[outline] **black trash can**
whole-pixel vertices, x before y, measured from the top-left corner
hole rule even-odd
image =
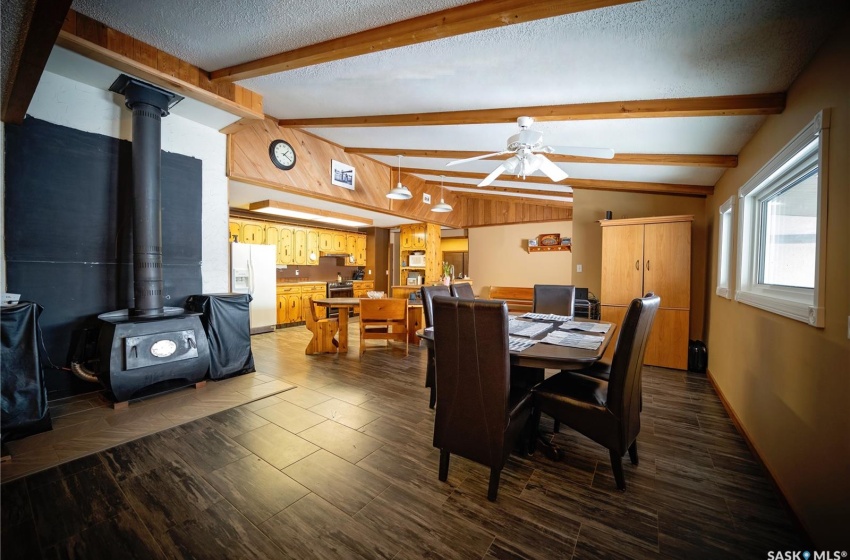
[[[222,379],[255,371],[250,339],[250,326],[249,305],[252,299],[249,294],[226,293],[193,295],[187,299],[186,310],[201,313],[201,321],[206,332],[209,343],[210,359],[209,378],[215,380]]]
[[[53,429],[48,407],[47,394],[43,370],[39,354],[39,342],[38,319],[43,307],[31,302],[22,302],[15,305],[5,306],[0,309],[2,320],[0,327],[0,363],[2,363],[2,391],[2,414],[0,421],[3,443]]]

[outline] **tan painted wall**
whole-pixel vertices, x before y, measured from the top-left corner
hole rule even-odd
[[[850,523],[850,342],[847,338],[850,283],[848,256],[850,240],[850,63],[850,25],[846,24],[821,50],[789,90],[786,109],[781,115],[771,116],[739,155],[739,167],[727,171],[718,183],[714,196],[707,201],[711,225],[711,262],[709,268],[708,331],[709,370],[780,487],[819,548],[847,550],[847,528]],[[716,284],[716,216],[720,205],[733,194],[795,135],[806,126],[820,109],[832,108],[826,267],[826,328],[820,329],[714,295]],[[733,279],[738,268],[732,264]]]
[[[704,319],[707,229],[705,216],[706,200],[700,197],[622,193],[576,189],[574,193],[573,249],[573,280],[576,285],[588,287],[604,303],[605,294],[601,294],[601,267],[602,229],[597,221],[604,218],[606,209],[612,211],[614,219],[672,215],[694,215],[692,232],[690,337],[696,339],[702,339]],[[580,263],[583,269],[581,273],[575,270]]]
[[[474,228],[469,230],[469,271],[473,282],[476,295],[487,295],[490,286],[507,286],[530,287],[537,283],[562,284],[571,284],[572,255],[569,251],[529,253],[526,249],[527,239],[546,233],[560,233],[562,237],[572,237],[572,221],[533,223]]]

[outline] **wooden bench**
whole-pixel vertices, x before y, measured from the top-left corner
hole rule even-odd
[[[514,312],[528,312],[532,311],[533,307],[534,292],[533,288],[521,287],[509,287],[491,286],[488,295],[489,299],[502,300],[507,300],[509,311]]]

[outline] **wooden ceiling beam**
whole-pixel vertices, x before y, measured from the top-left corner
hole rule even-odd
[[[600,120],[612,119],[763,115],[778,114],[785,109],[786,93],[768,93],[762,94],[603,102],[526,107],[452,111],[428,113],[292,119],[280,119],[280,126],[304,128],[419,126],[506,123],[514,123],[520,115],[532,117],[537,121]]]
[[[457,183],[442,183],[450,192],[459,196],[464,196],[468,194],[476,194],[463,191],[454,191],[452,187],[468,189],[474,189],[482,193],[489,193],[495,195],[500,193],[529,194],[549,196],[559,198],[572,198],[572,192],[560,191],[551,191],[536,189],[527,189],[489,186],[485,188],[478,188],[475,184]],[[430,186],[439,187],[441,183],[432,181],[426,181],[425,184]]]
[[[647,165],[736,168],[738,159],[736,155],[664,154],[617,153],[613,159],[605,159],[554,154],[545,154],[547,158],[554,162],[561,163],[587,163]],[[345,148],[346,153],[362,155],[404,156],[412,157],[452,159],[463,159],[485,155],[490,152],[475,151],[427,150],[372,148],[355,148]],[[504,155],[485,158],[487,160],[504,160],[510,158],[510,153]]]
[[[496,194],[485,191],[481,193],[456,193],[468,199],[481,199],[509,203],[517,203],[534,204],[544,206],[550,206],[560,208],[572,208],[574,204],[570,201],[561,201],[541,199],[521,197],[514,197]]]
[[[71,5],[71,0],[35,0],[30,11],[24,17],[14,51],[13,57],[10,61],[7,82],[2,93],[2,122],[10,124],[21,124],[24,118],[48,59]]]
[[[536,176],[530,176],[523,180],[511,175],[502,175],[498,180],[523,181],[527,183],[567,186],[576,189],[583,188],[591,190],[601,190],[655,194],[675,194],[695,196],[705,196],[713,194],[714,187],[710,186],[646,182],[642,182],[576,178],[570,177],[559,183],[555,183],[546,177]],[[442,175],[448,177],[475,179],[484,179],[488,174],[467,172],[406,168],[402,172],[417,175]]]
[[[371,29],[217,70],[211,73],[212,81],[237,81],[358,56],[483,30],[629,3],[635,0],[482,0],[475,2]]]

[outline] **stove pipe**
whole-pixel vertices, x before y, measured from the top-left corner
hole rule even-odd
[[[131,311],[132,315],[144,317],[158,317],[164,315],[163,296],[161,212],[161,118],[169,114],[168,109],[183,98],[170,92],[122,74],[109,89],[125,96],[125,104],[132,112],[133,226],[133,251],[134,307]]]

